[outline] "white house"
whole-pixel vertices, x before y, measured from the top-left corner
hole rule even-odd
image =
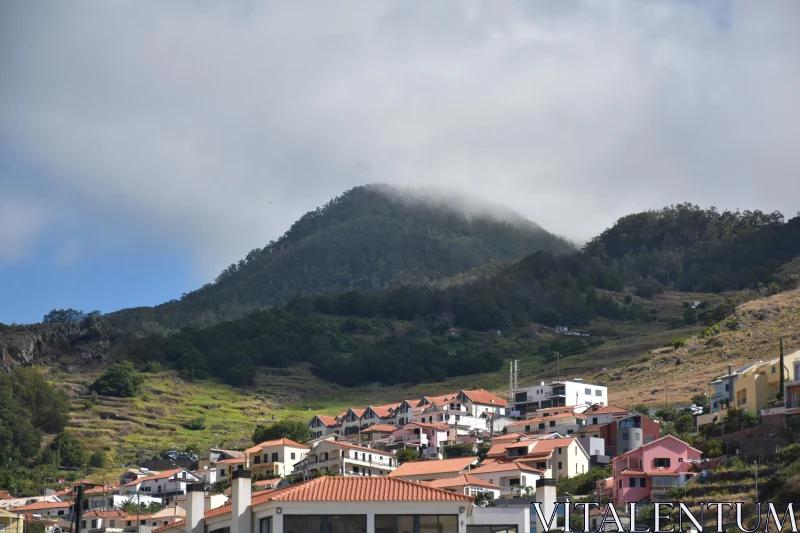
[[[518,461],[504,462],[495,461],[483,464],[473,469],[468,473],[472,476],[499,486],[499,496],[503,498],[510,498],[521,495],[525,489],[529,487],[532,494],[535,494],[537,481],[543,477],[543,472]]]
[[[124,485],[120,489],[123,494],[134,494],[138,492],[168,501],[175,498],[186,494],[186,485],[193,484],[202,481],[200,477],[196,475],[184,468],[179,468],[158,473],[147,477],[139,478]]]
[[[431,424],[419,422],[411,422],[395,430],[392,434],[390,446],[401,448],[405,447],[410,448],[416,448],[420,457],[433,459],[441,458],[444,446],[452,440],[449,434],[453,432],[452,428],[440,423],[435,423]]]
[[[450,478],[443,478],[427,482],[430,486],[459,493],[473,497],[481,493],[489,493],[492,499],[496,499],[500,497],[501,487],[498,485],[467,473]]]
[[[525,464],[534,468],[542,473],[542,478],[548,478],[557,479],[561,477],[569,477],[588,472],[590,468],[590,457],[578,440],[573,437],[559,437],[555,438],[530,439],[524,438],[515,442],[504,442],[492,445],[486,457],[501,462],[513,461]]]
[[[309,424],[310,433],[312,438],[318,438],[333,434],[340,434],[341,430],[341,421],[336,417],[319,415],[315,415]]]
[[[245,464],[244,468],[249,470],[256,476],[266,476],[285,477],[292,473],[295,464],[304,459],[310,447],[286,438],[282,438],[263,442],[245,450]]]
[[[512,411],[521,413],[520,415],[543,408],[586,405],[590,406],[595,404],[608,405],[608,392],[607,387],[585,383],[577,378],[571,381],[555,381],[548,383],[542,382],[536,386],[517,389],[513,391]]]
[[[489,531],[527,533],[531,531],[530,507],[510,507],[506,509],[475,507],[469,496],[409,481],[383,477],[353,477],[325,476],[266,493],[251,494],[251,481],[246,475],[248,471],[236,471],[233,477],[232,504],[204,513],[201,490],[188,492],[191,497],[185,522],[156,529],[152,533],[307,533],[311,531],[332,531],[376,533],[398,533],[412,531],[438,531],[450,533],[467,533],[469,526],[480,525]]]
[[[393,453],[341,441],[329,440],[324,440],[317,443],[308,453],[308,457],[294,465],[293,475],[302,479],[309,479],[319,475],[331,473],[342,476],[385,476],[397,468],[397,460]]]
[[[210,468],[206,467],[205,469],[197,470],[193,470],[192,473],[201,478],[203,482],[209,485],[213,484],[217,482],[217,468]]]

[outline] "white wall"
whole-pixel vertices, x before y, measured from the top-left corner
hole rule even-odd
[[[516,525],[518,533],[526,533],[531,531],[531,524],[530,519],[531,515],[529,506],[516,506],[518,507],[499,508],[484,507],[486,508],[473,507],[471,515],[467,517],[467,525]]]

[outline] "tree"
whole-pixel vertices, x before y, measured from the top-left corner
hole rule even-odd
[[[416,449],[410,448],[404,448],[398,451],[397,456],[398,463],[412,462],[416,461],[418,457]]]
[[[43,317],[43,323],[48,324],[64,323],[77,322],[83,320],[86,316],[85,312],[69,308],[71,309],[61,309],[59,310],[53,309]]]
[[[95,450],[91,455],[89,459],[89,464],[94,468],[101,468],[105,467],[106,461],[106,453],[102,450]]]
[[[709,406],[709,400],[708,396],[704,393],[693,395],[691,399],[691,403],[699,407],[704,407],[704,408]]]
[[[184,429],[192,430],[196,431],[205,429],[205,421],[204,417],[200,416],[190,420],[183,424]]]
[[[36,427],[48,433],[58,433],[66,427],[68,421],[69,407],[69,398],[65,393],[56,389],[48,383],[40,372],[33,368],[18,368],[9,374],[0,376],[0,388],[5,387],[9,388],[20,408],[25,409],[29,414],[31,423]]]
[[[637,404],[632,408],[632,412],[638,413],[643,415],[645,416],[649,416],[650,412],[650,408],[647,406],[643,404]]]
[[[492,493],[488,491],[483,491],[475,494],[474,504],[479,507],[495,507],[495,501]]]
[[[139,393],[141,386],[144,381],[144,377],[137,372],[134,367],[132,362],[128,361],[112,364],[105,373],[91,385],[90,390],[95,391],[100,395],[104,396],[121,397],[134,397]]]
[[[257,444],[265,441],[285,438],[293,440],[301,443],[307,441],[310,437],[310,431],[307,423],[301,420],[293,419],[285,419],[266,426],[260,425],[257,426],[252,437],[253,442]]]
[[[68,432],[63,431],[56,436],[49,448],[60,460],[60,466],[72,468],[79,468],[84,466],[87,459],[85,447],[81,441]]]

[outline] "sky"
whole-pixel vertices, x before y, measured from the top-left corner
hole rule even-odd
[[[548,229],[581,243],[629,213],[687,201],[705,207],[775,210],[794,217],[800,196],[800,32],[796,32],[800,1],[637,0],[529,0],[323,1],[199,0],[36,1],[12,0],[0,3],[0,322],[34,323],[53,307],[108,311],[170,300],[213,279],[225,266],[283,234],[295,219],[355,185],[378,182],[413,187],[434,185],[510,207]]]

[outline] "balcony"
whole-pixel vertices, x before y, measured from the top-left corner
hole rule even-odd
[[[519,497],[522,492],[522,488],[518,485],[511,486],[500,486],[500,497]]]

